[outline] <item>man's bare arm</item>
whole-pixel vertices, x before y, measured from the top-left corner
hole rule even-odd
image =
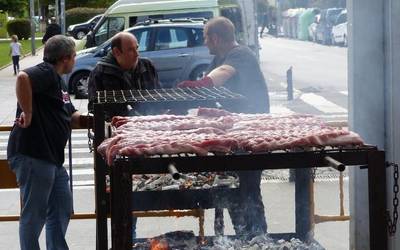
[[[19,105],[22,110],[21,116],[16,119],[16,124],[21,127],[26,128],[30,126],[32,117],[32,87],[31,82],[28,75],[24,72],[20,72],[17,77],[16,86],[16,94]]]
[[[221,65],[210,72],[207,76],[211,78],[213,82],[214,86],[219,86],[223,85],[226,81],[233,77],[236,72],[235,68],[229,65]]]

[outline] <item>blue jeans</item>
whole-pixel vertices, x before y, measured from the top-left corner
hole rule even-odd
[[[20,189],[22,200],[22,209],[20,219],[19,228],[20,244],[21,250],[40,250],[38,239],[44,225],[46,225],[46,245],[48,250],[60,250],[69,249],[65,240],[65,236],[72,211],[72,198],[68,183],[69,177],[65,169],[52,163],[24,155],[19,154],[9,159],[10,168],[15,172]]]

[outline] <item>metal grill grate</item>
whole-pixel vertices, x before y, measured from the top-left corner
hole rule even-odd
[[[213,87],[209,88],[201,87],[195,88],[182,88],[164,89],[140,90],[98,91],[96,103],[104,104],[107,103],[130,103],[153,102],[168,102],[191,101],[219,101],[232,100],[245,99],[242,95],[234,93],[223,87]]]
[[[270,151],[253,153],[248,151],[238,151],[226,153],[216,152],[208,152],[207,156],[225,156],[227,157],[237,155],[245,156],[260,155],[269,155],[287,153],[307,153],[324,154],[335,153],[350,152],[352,153],[363,152],[371,150],[377,150],[377,146],[367,145],[349,145],[345,146],[333,146],[311,147],[305,148],[301,147],[297,147],[292,149]],[[177,154],[164,154],[148,155],[144,155],[137,157],[130,157],[117,155],[117,160],[121,159],[150,158],[185,158],[190,158],[194,159],[199,156],[194,153],[179,153]]]

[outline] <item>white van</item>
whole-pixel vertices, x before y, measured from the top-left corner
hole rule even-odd
[[[249,46],[257,55],[259,50],[256,17],[256,0],[119,0],[109,7],[104,14],[102,18],[84,40],[81,40],[77,46],[78,50],[84,47],[88,48],[98,46],[120,31],[124,30],[148,19],[165,19],[188,18],[204,18],[209,19],[216,16],[224,16],[230,19],[235,25],[237,32],[237,37],[240,43]]]
[[[104,14],[102,18],[87,36],[86,48],[97,46],[101,44],[117,33],[125,29],[133,26],[137,23],[150,19],[165,19],[188,18],[204,18],[209,19],[220,14],[220,10],[219,12],[218,0],[119,0],[109,7]]]

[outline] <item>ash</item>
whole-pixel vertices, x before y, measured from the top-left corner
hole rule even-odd
[[[268,250],[315,250],[325,250],[318,243],[312,242],[308,244],[301,241],[299,239],[293,238],[289,241],[286,241],[282,239],[277,241],[271,238],[266,235],[255,236],[251,241],[234,240],[224,237],[220,237],[214,240],[212,246],[202,247],[199,249],[204,250]]]
[[[184,249],[187,250],[326,250],[315,242],[307,243],[309,244],[303,242],[298,239],[293,238],[289,241],[282,240],[275,240],[266,235],[259,235],[250,240],[230,239],[226,237],[217,237],[209,239],[202,245],[199,244],[199,237],[196,237],[193,231],[174,231],[154,237],[144,242],[134,244],[132,249],[139,250],[146,250],[150,249],[151,243],[155,241],[158,242],[162,241],[167,242],[168,250],[180,250]]]

